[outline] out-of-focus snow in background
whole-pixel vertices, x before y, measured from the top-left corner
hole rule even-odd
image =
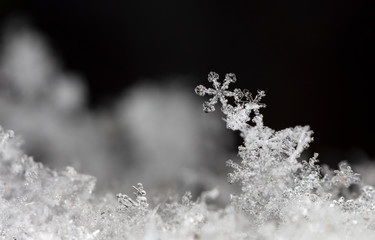
[[[222,192],[226,193],[225,162],[231,155],[229,148],[233,143],[233,137],[230,132],[225,130],[223,121],[215,114],[204,114],[201,109],[201,102],[193,92],[193,87],[183,83],[185,79],[165,79],[162,84],[156,84],[146,80],[141,80],[122,94],[118,101],[94,110],[87,107],[87,89],[79,74],[64,68],[64,63],[60,62],[48,44],[48,40],[24,21],[14,20],[9,23],[4,30],[0,54],[0,123],[6,128],[13,129],[24,138],[26,152],[52,169],[61,169],[68,165],[75,167],[77,171],[97,177],[97,191],[121,191],[140,181],[149,189],[160,192],[173,190],[179,193],[190,190],[196,193],[219,186],[223,187]]]

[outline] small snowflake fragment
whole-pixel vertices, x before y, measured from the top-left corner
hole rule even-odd
[[[341,162],[339,165],[339,170],[336,170],[334,171],[335,175],[332,179],[333,184],[334,184],[337,186],[343,186],[348,187],[353,184],[361,182],[360,181],[360,175],[356,173],[354,173],[350,166],[345,162]]]
[[[137,191],[132,193],[136,196],[136,199],[134,200],[125,194],[120,193],[116,195],[117,198],[119,203],[120,203],[128,208],[132,208],[147,209],[148,207],[146,192],[143,188],[143,187],[142,183],[138,183],[136,188],[134,185],[133,188]]]
[[[7,140],[14,138],[14,131],[12,130],[4,131],[6,132],[1,131],[2,129],[1,127],[0,130],[1,132],[0,137],[0,144],[3,145],[7,142]]]

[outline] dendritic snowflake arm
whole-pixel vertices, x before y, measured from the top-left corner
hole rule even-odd
[[[313,131],[311,131],[309,127],[305,126],[306,127],[302,127],[298,126],[299,127],[294,128],[294,133],[296,136],[295,140],[296,144],[296,146],[292,148],[292,153],[288,159],[292,162],[296,161],[297,158],[300,157],[301,153],[308,147],[310,142],[312,141],[312,137]]]

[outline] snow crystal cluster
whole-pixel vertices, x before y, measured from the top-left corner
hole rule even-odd
[[[301,154],[313,140],[312,133],[308,126],[299,126],[278,131],[263,125],[263,116],[258,110],[266,106],[259,101],[266,95],[261,91],[253,98],[248,90],[235,89],[228,92],[229,84],[235,82],[236,78],[234,74],[227,74],[222,85],[218,80],[218,74],[211,72],[208,77],[208,81],[212,83],[213,88],[207,88],[201,85],[197,86],[195,91],[199,96],[212,95],[210,99],[203,104],[203,110],[207,113],[215,110],[214,106],[219,100],[222,105],[221,109],[224,114],[227,128],[239,132],[244,141],[242,145],[238,147],[238,155],[241,159],[240,164],[228,159],[227,165],[233,169],[227,176],[230,183],[239,182],[242,192],[237,195],[231,194],[231,205],[244,214],[256,227],[258,234],[266,234],[271,239],[276,237],[280,239],[293,239],[297,236],[303,239],[315,239],[319,236],[325,239],[347,238],[356,239],[375,238],[375,221],[374,214],[375,206],[374,191],[373,187],[364,185],[361,181],[358,174],[353,172],[350,166],[344,162],[340,163],[339,170],[332,171],[326,167],[322,168],[318,164],[318,153],[308,160],[300,159]],[[227,97],[233,97],[233,104],[228,103]]]
[[[194,91],[200,96],[210,95],[210,99],[203,104],[203,111],[210,112],[215,111],[215,105],[220,102],[227,128],[239,132],[243,140],[243,144],[237,148],[240,160],[226,161],[232,172],[228,174],[229,183],[238,183],[242,190],[237,194],[232,194],[226,207],[220,208],[211,203],[220,194],[217,189],[204,192],[194,201],[190,192],[180,197],[176,195],[160,196],[146,194],[147,185],[139,183],[134,187],[134,198],[123,193],[102,195],[95,195],[96,177],[77,173],[72,166],[60,171],[52,170],[25,154],[21,147],[22,140],[13,131],[0,128],[0,239],[375,239],[375,191],[373,187],[365,185],[347,163],[341,163],[338,170],[333,171],[326,167],[319,166],[317,153],[309,159],[301,159],[301,154],[313,140],[311,131],[307,125],[276,131],[264,125],[260,109],[266,107],[261,101],[265,94],[261,91],[254,97],[246,90],[237,89],[229,90],[230,84],[236,81],[235,74],[227,74],[222,84],[217,73],[210,73],[207,80],[214,86],[210,89],[199,84]]]

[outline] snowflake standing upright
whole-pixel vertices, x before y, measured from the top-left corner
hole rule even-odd
[[[264,91],[259,91],[254,99],[247,90],[234,89],[233,91],[228,91],[230,82],[235,82],[236,78],[232,73],[226,75],[223,85],[218,82],[219,75],[212,72],[208,76],[208,81],[213,83],[214,89],[205,87],[200,85],[195,88],[195,92],[200,96],[209,95],[214,95],[211,99],[203,104],[205,113],[214,111],[214,106],[219,100],[223,104],[221,109],[225,116],[225,120],[229,129],[235,130],[239,130],[244,140],[243,145],[239,147],[239,156],[243,159],[239,165],[231,160],[227,161],[227,165],[235,169],[228,177],[230,183],[239,182],[242,188],[242,193],[239,195],[232,195],[231,198],[235,206],[243,210],[260,221],[265,221],[271,218],[278,218],[278,207],[284,198],[285,192],[296,187],[295,177],[302,165],[297,160],[304,149],[307,148],[312,139],[311,137],[312,133],[308,126],[298,126],[294,128],[288,128],[280,131],[276,131],[263,125],[263,117],[258,110],[266,105],[259,103],[264,95]],[[225,97],[233,97],[235,106],[230,105]],[[251,120],[254,124],[248,124]],[[254,116],[251,117],[252,112]]]

